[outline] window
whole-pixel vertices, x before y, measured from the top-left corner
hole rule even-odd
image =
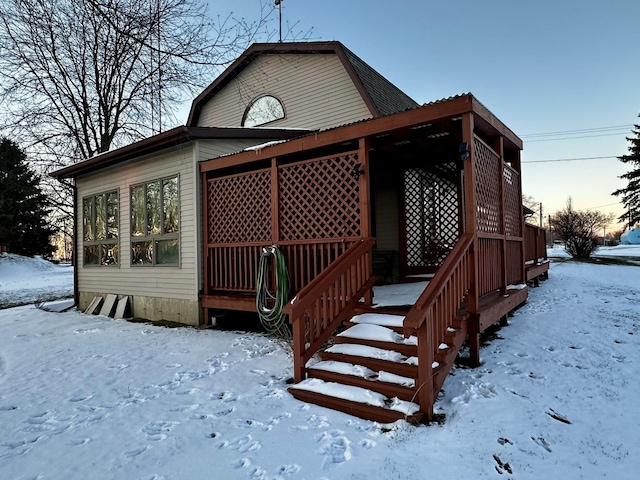
[[[179,265],[179,193],[178,176],[156,180],[133,186],[131,192],[131,265]]]
[[[111,265],[118,265],[119,261],[118,232],[119,221],[118,200],[118,191],[112,191],[83,198],[83,265],[87,266],[92,265],[98,266]]]
[[[243,117],[242,126],[251,127],[261,125],[284,118],[285,118],[285,114],[283,104],[276,97],[269,95],[263,95],[254,100],[247,108]]]

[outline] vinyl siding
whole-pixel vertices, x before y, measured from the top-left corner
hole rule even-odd
[[[397,193],[392,189],[381,189],[376,191],[375,197],[376,215],[376,245],[379,250],[399,250],[398,199]]]
[[[281,100],[285,109],[286,118],[267,124],[271,127],[290,127],[315,129],[331,127],[372,117],[371,113],[336,55],[319,54],[305,55],[281,54],[283,55],[263,55],[258,57],[234,79],[204,106],[199,118],[199,126],[240,126],[246,108],[253,99],[264,94],[270,94]]]
[[[94,175],[81,177],[76,180],[79,207],[77,222],[79,226],[78,239],[78,286],[80,292],[97,292],[170,298],[185,300],[198,300],[195,242],[194,237],[196,233],[196,212],[194,204],[195,166],[192,144],[172,152],[155,155],[151,157],[104,170]],[[132,267],[130,248],[130,187],[139,183],[172,176],[179,175],[180,221],[180,265],[176,267],[163,266],[147,267]],[[83,266],[82,199],[87,196],[117,189],[119,196],[119,266]]]

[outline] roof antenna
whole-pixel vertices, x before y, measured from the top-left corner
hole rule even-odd
[[[281,5],[284,0],[275,0],[274,5],[278,7],[279,9],[279,43],[282,43],[282,14]]]

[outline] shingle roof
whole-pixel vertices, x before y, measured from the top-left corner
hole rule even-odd
[[[391,114],[418,107],[418,103],[411,98],[370,66],[342,44],[340,44],[347,58],[357,74],[376,107],[380,116]]]
[[[374,117],[395,113],[420,106],[418,104],[379,73],[338,41],[326,42],[294,42],[272,43],[254,43],[219,76],[193,101],[187,124],[189,126],[196,126],[202,109],[207,102],[231,81],[235,78],[259,55],[280,54],[337,54],[369,109]]]

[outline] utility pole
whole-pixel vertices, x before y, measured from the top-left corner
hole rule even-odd
[[[543,209],[542,202],[540,202],[539,210],[540,224],[540,228],[543,228]]]

